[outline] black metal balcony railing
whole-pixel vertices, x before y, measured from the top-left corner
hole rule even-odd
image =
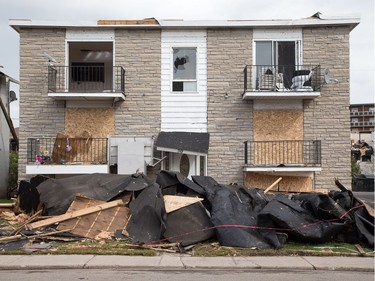
[[[107,164],[107,148],[108,142],[106,138],[28,138],[27,143],[27,163],[46,164],[51,164],[55,165],[62,164],[85,164],[89,165],[102,164]]]
[[[287,141],[244,141],[245,157],[245,165],[258,166],[270,166],[287,165],[310,166],[317,166],[321,164],[321,141],[317,140],[291,140]]]
[[[356,127],[356,126],[360,127],[367,126],[374,126],[375,123],[372,121],[367,121],[361,122],[363,121],[355,122],[352,121],[351,124],[351,126]]]
[[[352,116],[374,116],[374,111],[351,111],[350,114]]]
[[[48,66],[48,91],[56,93],[65,92],[93,92],[97,93],[106,92],[118,92],[125,93],[125,69],[120,66],[114,66],[108,70],[104,65],[89,66],[85,65],[75,65],[73,66]]]
[[[244,69],[244,91],[276,91],[280,92],[291,91],[299,91],[314,92],[319,91],[322,84],[321,69],[319,65],[315,66],[307,65],[280,65],[276,66],[272,65],[246,65]]]

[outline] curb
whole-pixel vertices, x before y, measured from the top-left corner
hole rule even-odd
[[[186,256],[164,255],[152,257],[135,256],[105,255],[13,255],[0,255],[0,270],[14,270],[69,269],[117,269],[153,271],[168,270],[172,271],[193,270],[282,270],[305,271],[315,270],[338,271],[374,272],[374,257],[314,257],[310,256],[298,257],[283,256],[239,257],[194,257]]]

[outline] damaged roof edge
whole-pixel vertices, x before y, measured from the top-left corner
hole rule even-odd
[[[360,22],[360,17],[355,16],[351,17],[332,17],[328,18],[318,17],[313,17],[291,20],[284,19],[270,20],[180,20],[170,19],[158,20],[154,18],[139,20],[107,20],[89,21],[71,22],[49,21],[42,21],[27,19],[10,19],[8,23],[11,27],[17,31],[22,27],[37,27],[41,28],[46,27],[59,27],[63,28],[86,27],[116,27],[139,28],[211,28],[226,28],[235,27],[239,28],[264,27],[292,27],[315,26],[324,26],[347,25],[351,25],[351,30],[357,26]]]

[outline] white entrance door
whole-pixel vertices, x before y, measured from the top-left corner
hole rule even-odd
[[[191,176],[198,175],[199,175],[199,161],[196,159],[200,156],[177,153],[171,153],[170,170],[179,172],[187,177],[191,179]]]

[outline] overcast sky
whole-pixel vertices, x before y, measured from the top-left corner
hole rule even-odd
[[[18,33],[8,26],[8,19],[30,19],[37,20],[76,21],[107,19],[140,19],[152,17],[159,19],[177,18],[189,20],[200,19],[214,20],[239,19],[297,19],[310,16],[319,11],[325,16],[357,16],[361,18],[361,22],[351,33],[350,42],[351,50],[351,86],[350,91],[351,103],[369,103],[374,102],[374,66],[375,62],[374,49],[374,0],[184,0],[57,0],[0,0],[0,36],[1,40],[0,49],[0,70],[14,78],[19,80],[19,38]],[[11,115],[16,128],[18,125],[18,102],[12,102],[11,107]],[[18,96],[18,87],[13,87]]]

